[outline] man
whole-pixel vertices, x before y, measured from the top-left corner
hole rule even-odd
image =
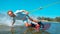
[[[28,12],[24,10],[18,10],[14,13],[10,10],[9,12],[8,10],[8,15],[13,18],[13,21],[12,26],[15,22],[15,20],[22,20],[25,24],[25,25],[27,28],[29,24],[28,23],[28,17],[27,19]]]
[[[32,18],[28,16],[29,13],[25,10],[18,10],[14,13],[10,10],[9,12],[8,10],[8,15],[13,18],[13,21],[12,26],[15,22],[15,20],[22,20],[25,24],[26,27],[31,26],[31,27],[35,27],[39,28],[41,24],[42,26],[43,24],[37,20],[33,20]],[[31,22],[32,20],[32,23],[30,25],[28,22],[28,18]]]

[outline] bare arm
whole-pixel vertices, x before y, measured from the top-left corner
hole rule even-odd
[[[29,18],[32,22],[33,20],[31,17],[27,15],[28,19]]]
[[[32,21],[34,22],[38,22],[38,20],[35,20],[28,16],[29,13],[26,11],[21,11],[25,13],[26,13],[27,17]]]
[[[13,20],[12,25],[14,25],[15,21],[14,17]]]
[[[34,22],[38,22],[38,20],[35,20],[33,19],[27,15],[30,20]]]

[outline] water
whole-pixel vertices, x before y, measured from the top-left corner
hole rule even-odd
[[[51,23],[51,25],[49,29],[47,30],[40,30],[39,32],[35,32],[37,31],[32,28],[26,28],[25,26],[21,26],[9,27],[4,26],[6,27],[0,27],[0,34],[60,34],[60,23]]]

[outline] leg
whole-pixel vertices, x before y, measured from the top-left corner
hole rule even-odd
[[[25,23],[26,28],[27,27],[31,26],[31,24],[27,23]]]
[[[44,28],[44,24],[43,24],[41,21],[37,23],[43,27],[41,28]]]
[[[35,27],[36,25],[32,23],[31,22],[31,27]]]
[[[28,19],[26,18],[22,21],[24,22],[26,27],[30,26],[31,24],[28,23]]]

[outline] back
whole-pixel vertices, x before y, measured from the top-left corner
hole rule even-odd
[[[17,10],[14,14],[16,15],[15,19],[19,19],[20,20],[24,18],[26,18],[26,14],[20,10]]]

